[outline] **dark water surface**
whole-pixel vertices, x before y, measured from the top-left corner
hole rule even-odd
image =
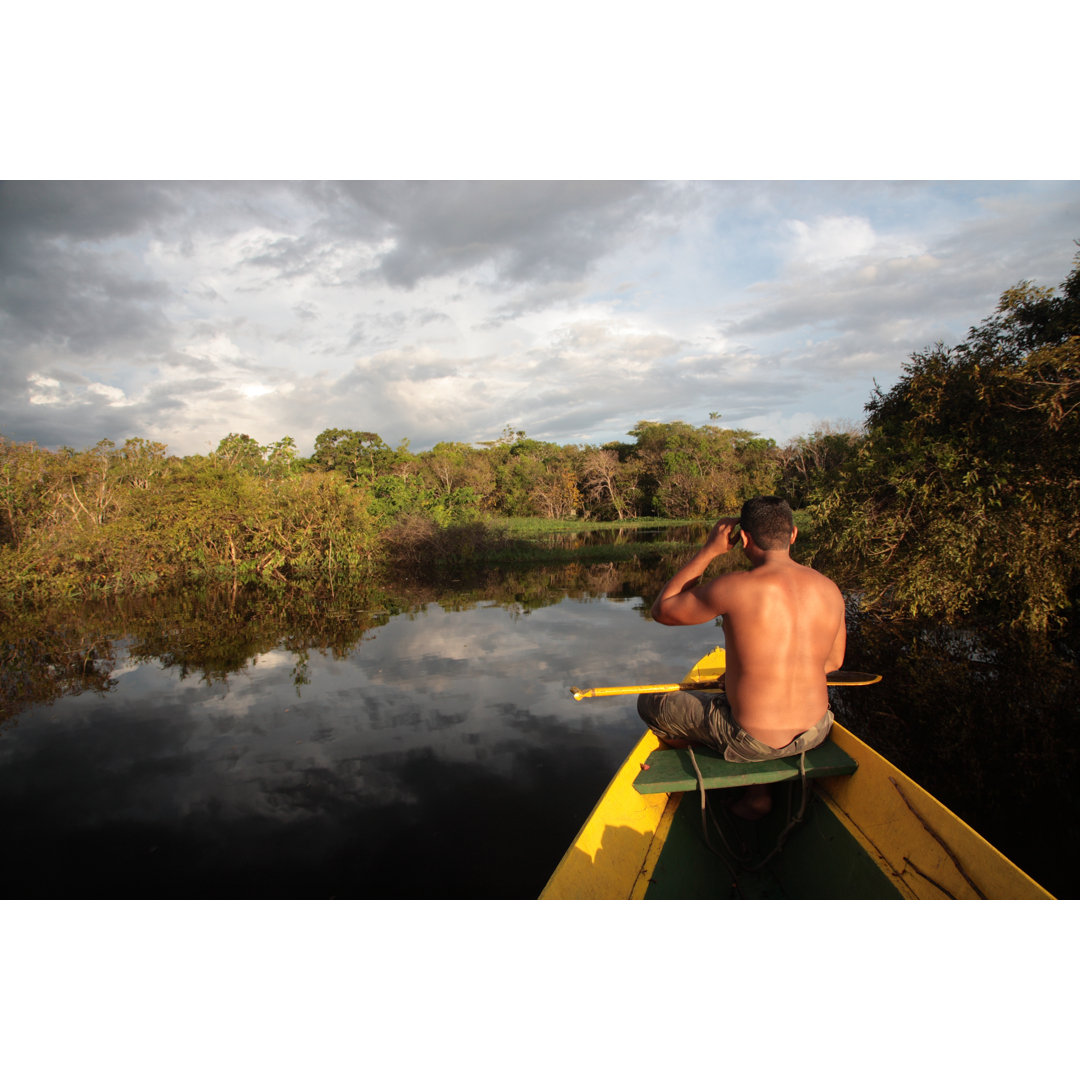
[[[499,572],[477,581],[414,588],[403,595],[272,596],[241,590],[156,599],[123,608],[88,609],[68,621],[7,628],[4,686],[8,715],[0,725],[0,854],[6,897],[211,898],[535,898],[609,778],[641,732],[632,696],[573,702],[568,687],[676,680],[723,635],[717,627],[663,629],[646,618],[647,604],[670,568],[635,562]],[[1075,849],[1074,657],[983,650],[972,664],[972,642],[855,628],[846,667],[883,671],[881,686],[840,691],[839,717],[964,817],[1047,887],[1063,897],[1080,895],[1072,865]],[[1039,716],[1008,705],[1021,694],[1038,699]]]
[[[614,769],[640,733],[632,697],[576,704],[568,687],[681,676],[698,646],[657,631],[634,596],[622,596],[625,579],[610,567],[497,575],[498,580],[433,602],[413,601],[397,614],[371,610],[369,597],[335,596],[314,613],[249,592],[154,600],[113,618],[86,612],[83,619],[101,618],[90,661],[61,630],[24,645],[52,652],[22,662],[53,671],[61,688],[95,687],[17,710],[0,728],[0,852],[8,897],[535,897]],[[718,631],[706,627],[700,640],[718,644]]]

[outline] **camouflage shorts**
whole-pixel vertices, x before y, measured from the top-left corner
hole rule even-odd
[[[796,755],[820,745],[828,736],[835,717],[829,710],[819,722],[785,746],[778,749],[767,745],[743,730],[734,719],[725,694],[698,691],[640,694],[637,703],[639,715],[660,739],[684,740],[721,752],[727,761],[746,762],[769,760]]]

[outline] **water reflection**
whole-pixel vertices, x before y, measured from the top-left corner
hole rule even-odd
[[[709,532],[709,526],[702,523],[679,526],[649,527],[615,527],[607,529],[584,529],[573,532],[554,532],[541,535],[537,538],[547,546],[559,549],[578,549],[608,545],[653,543],[658,541],[696,546],[703,544]]]
[[[561,568],[503,575],[501,599],[480,599],[484,582],[463,583],[452,608],[426,597],[395,613],[363,596],[327,597],[304,608],[254,593],[240,592],[138,606],[123,620],[115,608],[97,612],[98,664],[108,666],[108,681],[24,709],[0,731],[0,814],[9,825],[2,840],[9,896],[338,896],[495,897],[534,896],[640,728],[630,698],[579,705],[567,693],[571,683],[621,679],[629,669],[650,680],[684,669],[699,645],[654,631],[638,600],[598,595],[586,587],[595,570]],[[695,635],[714,643],[718,633],[707,627]],[[104,640],[105,624],[125,632]],[[68,639],[73,656],[85,642]]]
[[[0,720],[0,844],[8,897],[534,897],[640,730],[632,697],[573,702],[568,687],[671,680],[722,637],[717,627],[659,628],[647,619],[647,603],[673,568],[669,561],[639,559],[491,571],[465,578],[398,581],[393,587],[331,594],[231,589],[9,618],[0,637],[3,716]],[[929,629],[884,627],[852,619],[847,667],[883,673],[879,686],[833,692],[839,718],[969,821],[1042,883],[1062,897],[1080,895],[1075,870],[1060,852],[1076,843],[1075,647]]]
[[[1077,641],[1075,635],[1052,638],[1014,634],[999,628],[959,631],[923,626],[889,626],[867,620],[855,625],[849,640],[847,665],[858,670],[869,664],[885,678],[857,696],[852,692],[837,697],[837,717],[969,822],[1026,871],[1061,898],[1080,896],[1080,878],[1072,855],[1080,846],[1080,826],[1077,822],[1077,778],[1080,773],[1080,756],[1076,744]]]

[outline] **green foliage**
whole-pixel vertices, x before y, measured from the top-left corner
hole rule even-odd
[[[469,492],[466,503],[486,512],[494,511],[497,503],[495,471],[490,452],[457,442],[444,442],[435,445],[432,449],[417,456],[415,460],[416,476],[422,484],[440,498],[452,501],[460,496],[456,493]]]
[[[494,479],[493,510],[505,517],[532,516],[548,518],[569,517],[576,515],[584,504],[579,484],[582,451],[575,446],[560,446],[524,437],[524,432],[511,432],[508,428],[502,440],[488,448]]]
[[[250,435],[231,433],[221,440],[213,456],[227,467],[244,472],[257,472],[263,463],[263,448]]]
[[[315,440],[315,451],[311,460],[313,466],[323,470],[342,472],[351,479],[364,478],[374,480],[378,466],[385,464],[394,453],[377,433],[334,428],[323,431]]]
[[[867,435],[827,478],[817,477],[820,501],[814,511],[822,526],[818,563],[866,591],[867,601],[913,615],[949,619],[979,615],[1038,630],[1063,622],[1080,584],[1080,526],[1075,509],[1080,487],[1080,257],[1059,295],[1023,284],[1004,293],[996,314],[971,330],[966,341],[954,350],[939,346],[913,356],[900,381],[886,394],[878,390],[868,405]]]
[[[3,476],[8,477],[8,540],[0,549],[0,598],[45,600],[104,592],[137,591],[171,582],[223,577],[244,580],[281,580],[362,572],[379,553],[378,524],[367,494],[336,475],[286,473],[275,478],[256,454],[169,459],[138,444],[122,454],[102,444],[83,454],[42,452],[35,447],[0,443]]]
[[[445,527],[475,518],[479,511],[479,497],[470,487],[455,487],[443,492],[427,487],[419,476],[391,474],[377,478],[370,487],[373,511],[388,524],[406,516],[423,516],[438,526]]]
[[[780,453],[781,473],[780,490],[793,509],[799,509],[817,501],[834,486],[840,469],[853,458],[863,438],[863,433],[853,428],[841,427],[827,423],[819,425],[809,436],[800,436],[790,441]]]
[[[694,428],[684,422],[664,423],[643,421],[629,432],[637,440],[630,457],[636,467],[637,511],[665,516],[705,518],[736,509],[749,497],[774,490],[780,474],[778,453],[774,442],[748,431],[727,429],[710,425]]]
[[[508,426],[499,440],[478,447],[450,441],[413,455],[404,441],[394,450],[376,433],[332,427],[318,435],[311,460],[299,462],[291,436],[264,446],[245,433],[228,433],[211,454],[180,459],[168,456],[164,445],[134,438],[119,449],[106,440],[86,451],[49,451],[0,439],[0,597],[43,599],[146,590],[173,582],[219,579],[276,581],[365,573],[397,545],[412,550],[471,552],[477,558],[492,554],[470,529],[482,515],[506,518],[625,520],[659,514],[696,519],[710,518],[752,494],[773,489],[780,465],[775,443],[744,431],[642,422],[632,433],[636,442],[593,448],[542,442]]]

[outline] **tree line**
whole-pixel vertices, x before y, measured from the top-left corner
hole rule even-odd
[[[409,547],[453,534],[478,560],[491,550],[492,522],[523,517],[601,521],[715,518],[755,494],[777,491],[815,520],[815,563],[878,610],[945,620],[982,617],[1040,630],[1066,622],[1080,583],[1079,518],[1075,510],[1080,474],[1080,256],[1059,291],[1022,283],[1004,292],[997,310],[953,349],[940,344],[911,357],[895,387],[872,392],[862,428],[824,426],[783,446],[748,430],[641,420],[623,441],[595,447],[541,442],[508,427],[490,443],[444,442],[422,452],[388,444],[375,432],[332,427],[319,434],[310,457],[301,457],[291,436],[264,446],[246,434],[229,433],[212,453],[176,458],[163,444],[132,437],[119,447],[106,439],[89,449],[51,451],[0,437],[0,598],[10,601],[138,590],[203,576],[285,581],[370,574]]]
[[[210,454],[176,457],[161,443],[131,437],[121,447],[105,439],[92,448],[49,450],[0,438],[0,593],[10,598],[125,591],[193,577],[222,576],[284,580],[370,572],[406,540],[472,524],[527,517],[621,521],[637,518],[699,519],[777,485],[782,457],[773,441],[743,430],[642,421],[629,434],[632,441],[596,447],[546,443],[507,428],[500,439],[477,445],[448,441],[414,454],[406,441],[392,448],[375,432],[333,428],[318,435],[311,457],[301,457],[291,436],[264,446],[246,434],[229,433]]]

